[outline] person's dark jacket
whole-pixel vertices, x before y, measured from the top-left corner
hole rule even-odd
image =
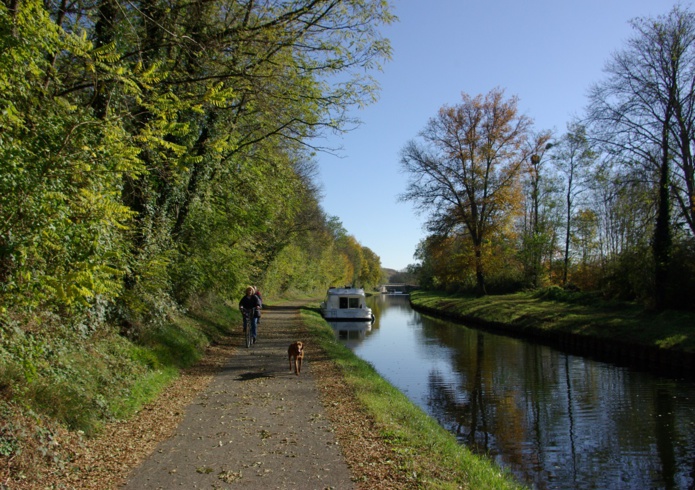
[[[254,294],[249,296],[245,295],[239,302],[239,307],[248,310],[259,308],[262,306],[260,299]]]

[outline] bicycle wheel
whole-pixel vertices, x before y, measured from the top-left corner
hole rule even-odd
[[[246,326],[244,334],[245,334],[245,344],[247,348],[250,348],[252,344],[251,327],[251,318],[249,314],[246,319]]]

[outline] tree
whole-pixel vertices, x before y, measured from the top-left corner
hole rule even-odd
[[[545,168],[547,161],[546,152],[554,146],[550,141],[552,134],[547,131],[533,136],[529,141],[531,143],[529,163],[526,167],[528,171],[526,177],[526,184],[530,191],[530,209],[526,212],[527,217],[524,232],[524,243],[522,254],[526,259],[527,278],[532,287],[538,287],[540,283],[542,265],[544,257],[551,255],[555,228],[549,222],[549,212],[548,208],[552,207],[549,199],[550,191],[552,187]]]
[[[106,0],[61,2],[0,1],[0,157],[0,294],[23,298],[34,309],[41,301],[54,300],[61,308],[78,303],[86,309],[98,299],[111,305],[122,326],[145,324],[150,314],[165,318],[165,311],[202,292],[229,293],[251,280],[262,280],[262,272],[298,234],[306,233],[301,217],[314,196],[300,167],[314,149],[311,142],[324,130],[342,131],[352,126],[349,108],[374,101],[379,88],[369,74],[391,55],[389,43],[377,30],[394,19],[383,0],[207,1]],[[129,314],[137,310],[144,312],[140,319]]]
[[[0,2],[0,165],[0,304],[0,309],[25,307],[33,314],[38,309],[57,309],[77,315],[78,310],[85,310],[98,299],[109,302],[120,290],[116,277],[125,264],[121,252],[123,228],[129,223],[130,213],[119,201],[118,190],[121,176],[133,170],[134,154],[128,149],[119,126],[109,121],[96,121],[88,111],[72,104],[68,98],[54,95],[61,87],[50,62],[49,53],[60,52],[86,63],[97,64],[103,61],[84,39],[64,33],[53,23],[40,2],[29,0],[14,3],[10,10]]]
[[[506,100],[502,89],[493,89],[487,95],[472,97],[464,93],[460,104],[452,107],[444,106],[419,135],[422,141],[410,140],[401,152],[401,165],[410,176],[407,191],[400,196],[401,200],[414,201],[419,211],[431,213],[428,222],[429,230],[441,236],[458,233],[468,238],[474,251],[476,289],[478,294],[486,294],[484,252],[493,233],[510,225],[520,201],[519,178],[520,172],[529,155],[528,142],[531,119],[518,113],[516,96]]]
[[[653,295],[655,309],[662,309],[666,306],[672,246],[672,192],[676,197],[681,215],[689,225],[692,233],[695,229],[693,218],[695,200],[693,174],[692,138],[695,125],[695,15],[677,6],[666,15],[651,19],[636,19],[631,22],[637,34],[628,43],[628,48],[614,55],[606,68],[607,79],[597,84],[591,91],[588,117],[594,137],[616,155],[620,155],[627,165],[641,165],[645,167],[644,176],[654,175],[655,226],[652,238],[652,252],[654,260]]]
[[[382,277],[381,262],[379,256],[369,248],[362,246],[362,257],[363,255],[362,267],[359,276],[359,283],[365,288],[377,286],[381,281]]]
[[[650,179],[644,179],[643,170],[635,166],[620,165],[620,161],[605,155],[594,167],[587,182],[590,192],[583,204],[588,206],[587,211],[593,214],[597,227],[595,237],[597,249],[595,249],[597,262],[594,270],[599,277],[591,279],[584,273],[584,288],[601,284],[604,294],[625,299],[639,299],[649,302],[653,294],[653,288],[650,284],[653,276],[652,255],[649,245],[654,227],[654,191]],[[579,225],[576,214],[573,222]],[[580,230],[576,226],[572,232],[576,233]],[[573,236],[573,246],[578,243]],[[581,254],[581,248],[574,247]]]
[[[591,169],[597,157],[595,152],[591,149],[586,132],[586,128],[577,123],[568,124],[568,131],[561,139],[555,150],[554,158],[555,166],[564,179],[565,221],[564,226],[565,230],[563,259],[562,284],[566,286],[568,279],[568,273],[570,265],[570,247],[571,243],[576,200],[581,193],[587,191],[586,180],[590,174]]]
[[[586,284],[589,282],[587,278],[596,276],[596,274],[590,274],[587,272],[595,262],[595,254],[598,242],[597,238],[598,226],[598,221],[596,215],[591,210],[585,209],[580,209],[574,218],[576,222],[575,226],[576,230],[571,237],[575,248],[577,249],[579,257],[579,269],[578,274],[582,279],[582,283]]]

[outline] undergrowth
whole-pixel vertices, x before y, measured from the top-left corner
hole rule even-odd
[[[40,468],[60,467],[72,458],[71,448],[83,438],[98,434],[104,424],[113,420],[127,418],[156,397],[182,369],[192,365],[201,358],[210,342],[229,332],[232,325],[238,324],[237,311],[212,298],[195,306],[191,313],[170,315],[168,322],[142,331],[137,343],[119,335],[118,327],[103,325],[89,329],[76,329],[57,324],[51,317],[28,320],[16,319],[11,321],[5,316],[0,324],[0,479],[28,477]]]

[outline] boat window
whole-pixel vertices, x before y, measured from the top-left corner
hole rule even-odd
[[[339,309],[352,309],[361,308],[360,298],[348,297],[339,297]]]

